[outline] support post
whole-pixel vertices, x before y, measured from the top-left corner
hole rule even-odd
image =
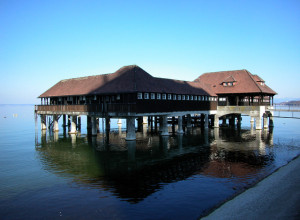
[[[62,115],[63,119],[63,123],[62,126],[65,127],[66,127],[66,115]]]
[[[191,120],[191,115],[189,114],[187,114],[187,128],[191,128],[192,127]]]
[[[167,116],[162,116],[162,131],[161,135],[164,136],[168,136],[169,135],[168,128],[167,120]]]
[[[122,124],[122,120],[120,119],[119,118],[117,124],[120,125],[118,124]]]
[[[92,121],[91,116],[87,116],[87,131],[88,135],[92,135]]]
[[[41,117],[41,130],[47,130],[46,121],[46,115],[40,115]]]
[[[133,117],[128,117],[127,119],[126,117],[127,131],[127,132],[125,140],[129,141],[134,140],[136,140],[135,125],[135,118]]]
[[[81,117],[79,114],[77,121],[77,125],[78,131],[81,131]]]
[[[179,134],[183,134],[184,133],[182,125],[182,116],[178,116],[178,128],[177,133]]]
[[[110,131],[110,119],[111,118],[107,117],[105,119],[105,129],[106,131]],[[103,132],[104,132],[104,131],[103,130]]]
[[[77,132],[76,127],[77,129],[77,123],[76,125],[77,121],[77,116],[73,115],[71,119],[73,119],[71,121],[71,125],[69,133],[72,134],[78,133]]]
[[[237,126],[240,127],[241,127],[241,123],[242,119],[241,114],[238,114],[237,117]]]
[[[263,127],[264,129],[268,129],[268,122],[267,124],[268,118],[267,114],[264,114],[263,117]]]
[[[219,128],[219,119],[218,115],[214,115],[214,128]]]
[[[91,131],[91,135],[93,136],[97,136],[98,128],[97,130],[97,125],[98,125],[96,117],[92,117],[94,116],[90,117],[90,121],[91,125],[90,123],[91,129],[90,127]]]
[[[58,120],[58,115],[53,115],[53,130],[54,132],[58,132],[59,131]]]
[[[71,117],[72,116],[68,115],[68,131],[70,131],[71,125]]]
[[[148,122],[148,117],[147,116],[143,116],[143,124],[147,124]]]
[[[273,116],[271,114],[269,117],[269,127],[274,127]]]
[[[256,130],[261,130],[262,128],[261,121],[261,117],[259,116],[257,117],[255,117],[256,125]]]
[[[208,114],[205,114],[205,121],[204,128],[208,128],[209,121],[208,118]]]

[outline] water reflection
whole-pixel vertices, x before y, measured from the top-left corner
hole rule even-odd
[[[137,141],[125,141],[126,133],[120,128],[105,135],[100,134],[96,137],[89,137],[82,135],[54,136],[57,134],[47,134],[53,138],[48,139],[46,133],[41,134],[41,142],[36,148],[39,157],[45,169],[72,180],[81,185],[98,188],[102,190],[108,190],[118,197],[132,203],[137,203],[160,189],[164,185],[175,181],[184,180],[194,175],[202,175],[220,178],[231,178],[244,183],[250,177],[257,175],[263,167],[271,163],[274,158],[272,151],[273,136],[271,131],[261,131],[224,128],[210,130],[197,128],[189,129],[186,134],[170,136],[160,136],[152,133],[144,126],[137,134]]]

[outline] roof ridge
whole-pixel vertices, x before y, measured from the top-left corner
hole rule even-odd
[[[112,73],[106,73],[108,74],[103,74],[91,75],[87,76],[77,77],[66,79],[61,80],[60,82],[63,82],[71,80],[78,80],[91,77],[95,77],[107,75],[114,74]]]
[[[231,70],[221,71],[207,72],[203,73],[202,76],[203,74],[216,73],[228,72],[241,71],[248,71],[245,69],[240,69],[236,70]]]

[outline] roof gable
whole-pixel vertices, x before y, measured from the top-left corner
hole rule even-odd
[[[258,83],[257,78],[262,79],[258,76],[254,76],[246,70],[234,70],[232,71],[227,71],[207,73],[203,74],[193,81],[198,82],[202,82],[210,85],[210,88],[217,94],[225,94],[240,93],[238,94],[247,93],[264,93],[274,95],[277,93],[274,91],[265,84],[261,85]],[[223,86],[223,82],[225,82],[232,79],[236,80],[234,86]]]

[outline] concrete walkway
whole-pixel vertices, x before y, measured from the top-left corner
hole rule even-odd
[[[263,180],[253,187],[247,190],[233,199],[227,202],[210,214],[202,219],[240,219],[244,220],[251,219],[300,219],[300,157],[298,157],[282,168],[281,168],[268,177]]]

